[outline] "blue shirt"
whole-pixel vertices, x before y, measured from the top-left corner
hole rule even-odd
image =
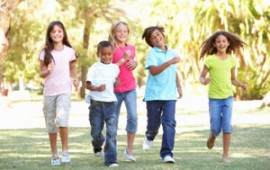
[[[148,70],[150,66],[159,66],[175,57],[178,57],[178,54],[173,50],[167,47],[167,51],[164,51],[156,47],[153,47],[148,53],[146,61],[145,67],[148,71],[148,78],[147,78],[145,94],[144,101],[163,100],[176,100],[177,98],[176,76],[177,68],[177,64],[173,64],[171,65],[160,73],[154,76],[151,74],[149,70]]]

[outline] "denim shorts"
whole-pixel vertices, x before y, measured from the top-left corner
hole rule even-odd
[[[212,132],[216,135],[214,136],[218,136],[222,129],[223,133],[232,133],[232,129],[231,122],[232,113],[233,97],[231,96],[229,97],[225,99],[215,99],[209,98],[209,108],[210,122],[210,126],[211,132]]]
[[[46,126],[48,133],[56,133],[60,130],[57,128],[62,127],[68,127],[68,123],[69,115],[71,104],[71,95],[69,94],[59,94],[61,95],[51,96],[44,96],[44,104],[43,109],[45,120]]]

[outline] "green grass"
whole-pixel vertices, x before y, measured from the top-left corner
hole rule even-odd
[[[269,169],[270,165],[270,158],[269,154],[270,148],[269,138],[270,132],[270,125],[252,125],[252,127],[247,125],[235,126],[230,149],[230,152],[233,162],[228,164],[221,163],[222,145],[222,140],[221,136],[218,137],[213,150],[208,150],[204,144],[208,135],[208,130],[197,130],[189,132],[177,133],[175,141],[174,157],[177,163],[173,164],[165,164],[160,161],[159,152],[162,137],[158,135],[154,142],[154,149],[146,153],[142,150],[142,146],[144,135],[140,134],[136,136],[134,151],[138,161],[134,163],[122,160],[121,155],[125,147],[126,135],[118,135],[117,141],[118,151],[118,159],[120,166],[118,169],[138,170],[136,169],[152,169],[163,170],[176,169],[191,170],[195,169],[204,170],[220,169],[237,170],[244,170],[248,169],[265,170]],[[61,169],[83,170],[96,169],[108,169],[104,165],[102,159],[94,157],[90,143],[89,128],[70,128],[70,133],[69,137],[70,141],[70,150],[73,161],[69,164],[63,164],[57,167],[50,166],[50,154],[48,138],[45,129],[37,129],[16,129],[12,130],[0,129],[0,169],[3,170],[11,169],[30,170]]]
[[[251,124],[246,123],[234,124],[230,152],[230,156],[233,162],[228,164],[221,163],[222,149],[222,134],[217,139],[214,147],[211,151],[206,148],[206,140],[209,133],[208,124],[194,123],[192,118],[184,120],[181,119],[177,120],[177,132],[175,140],[174,157],[177,163],[173,164],[166,164],[162,163],[159,153],[161,142],[161,134],[158,135],[154,142],[154,148],[148,152],[142,151],[142,145],[144,138],[142,130],[136,136],[134,146],[134,153],[137,159],[135,163],[124,161],[121,157],[122,153],[126,146],[126,136],[120,132],[124,132],[124,127],[119,127],[119,134],[117,138],[118,160],[120,167],[115,169],[140,170],[174,170],[174,169],[187,170],[266,170],[270,169],[270,124],[265,117],[269,119],[270,108],[258,108],[257,104],[253,102],[235,102],[233,121],[237,116],[244,120],[251,116],[262,119],[264,123],[258,121]],[[102,159],[94,157],[92,150],[91,139],[89,133],[90,129],[85,127],[71,127],[69,134],[69,147],[73,161],[69,164],[63,164],[57,167],[50,166],[50,147],[48,137],[45,128],[15,129],[0,129],[0,170],[49,170],[53,169],[92,170],[108,169],[104,164]],[[8,108],[3,109],[0,104],[0,115],[2,122],[11,120],[11,116],[16,116],[16,120],[25,121],[39,121],[40,116],[42,118],[42,108],[35,107],[30,109],[31,106],[42,102],[42,96],[34,94],[30,96],[26,94],[27,97],[20,95],[15,96],[7,101],[10,105],[11,112],[8,112]],[[203,115],[208,117],[207,101],[203,101],[196,99],[194,104],[180,100],[178,103],[179,107],[177,111],[177,116],[198,116]],[[87,104],[77,105],[80,110],[76,110],[71,114],[71,118],[82,118],[78,120],[87,119]],[[146,112],[145,108],[142,104],[141,99],[138,99],[138,116],[145,116]],[[25,102],[25,107],[29,107],[29,112],[21,113],[17,109],[23,106],[19,102]],[[73,103],[72,107],[83,100],[73,95]],[[58,149],[61,151],[60,139],[58,139]],[[22,115],[25,118],[21,120]]]

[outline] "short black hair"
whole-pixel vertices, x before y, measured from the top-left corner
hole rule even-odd
[[[99,53],[99,51],[101,48],[108,47],[112,47],[113,49],[113,46],[111,42],[104,40],[105,41],[100,41],[98,44],[97,49],[97,53]]]

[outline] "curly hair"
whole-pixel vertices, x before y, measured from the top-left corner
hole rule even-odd
[[[217,49],[214,45],[217,37],[220,35],[221,35],[225,36],[230,43],[226,51],[227,54],[231,54],[233,52],[237,54],[242,55],[240,51],[241,47],[243,50],[246,45],[247,44],[238,37],[238,36],[233,34],[226,31],[218,31],[212,35],[201,44],[200,49],[200,58],[201,60],[204,56],[209,55],[215,54],[217,53]]]

